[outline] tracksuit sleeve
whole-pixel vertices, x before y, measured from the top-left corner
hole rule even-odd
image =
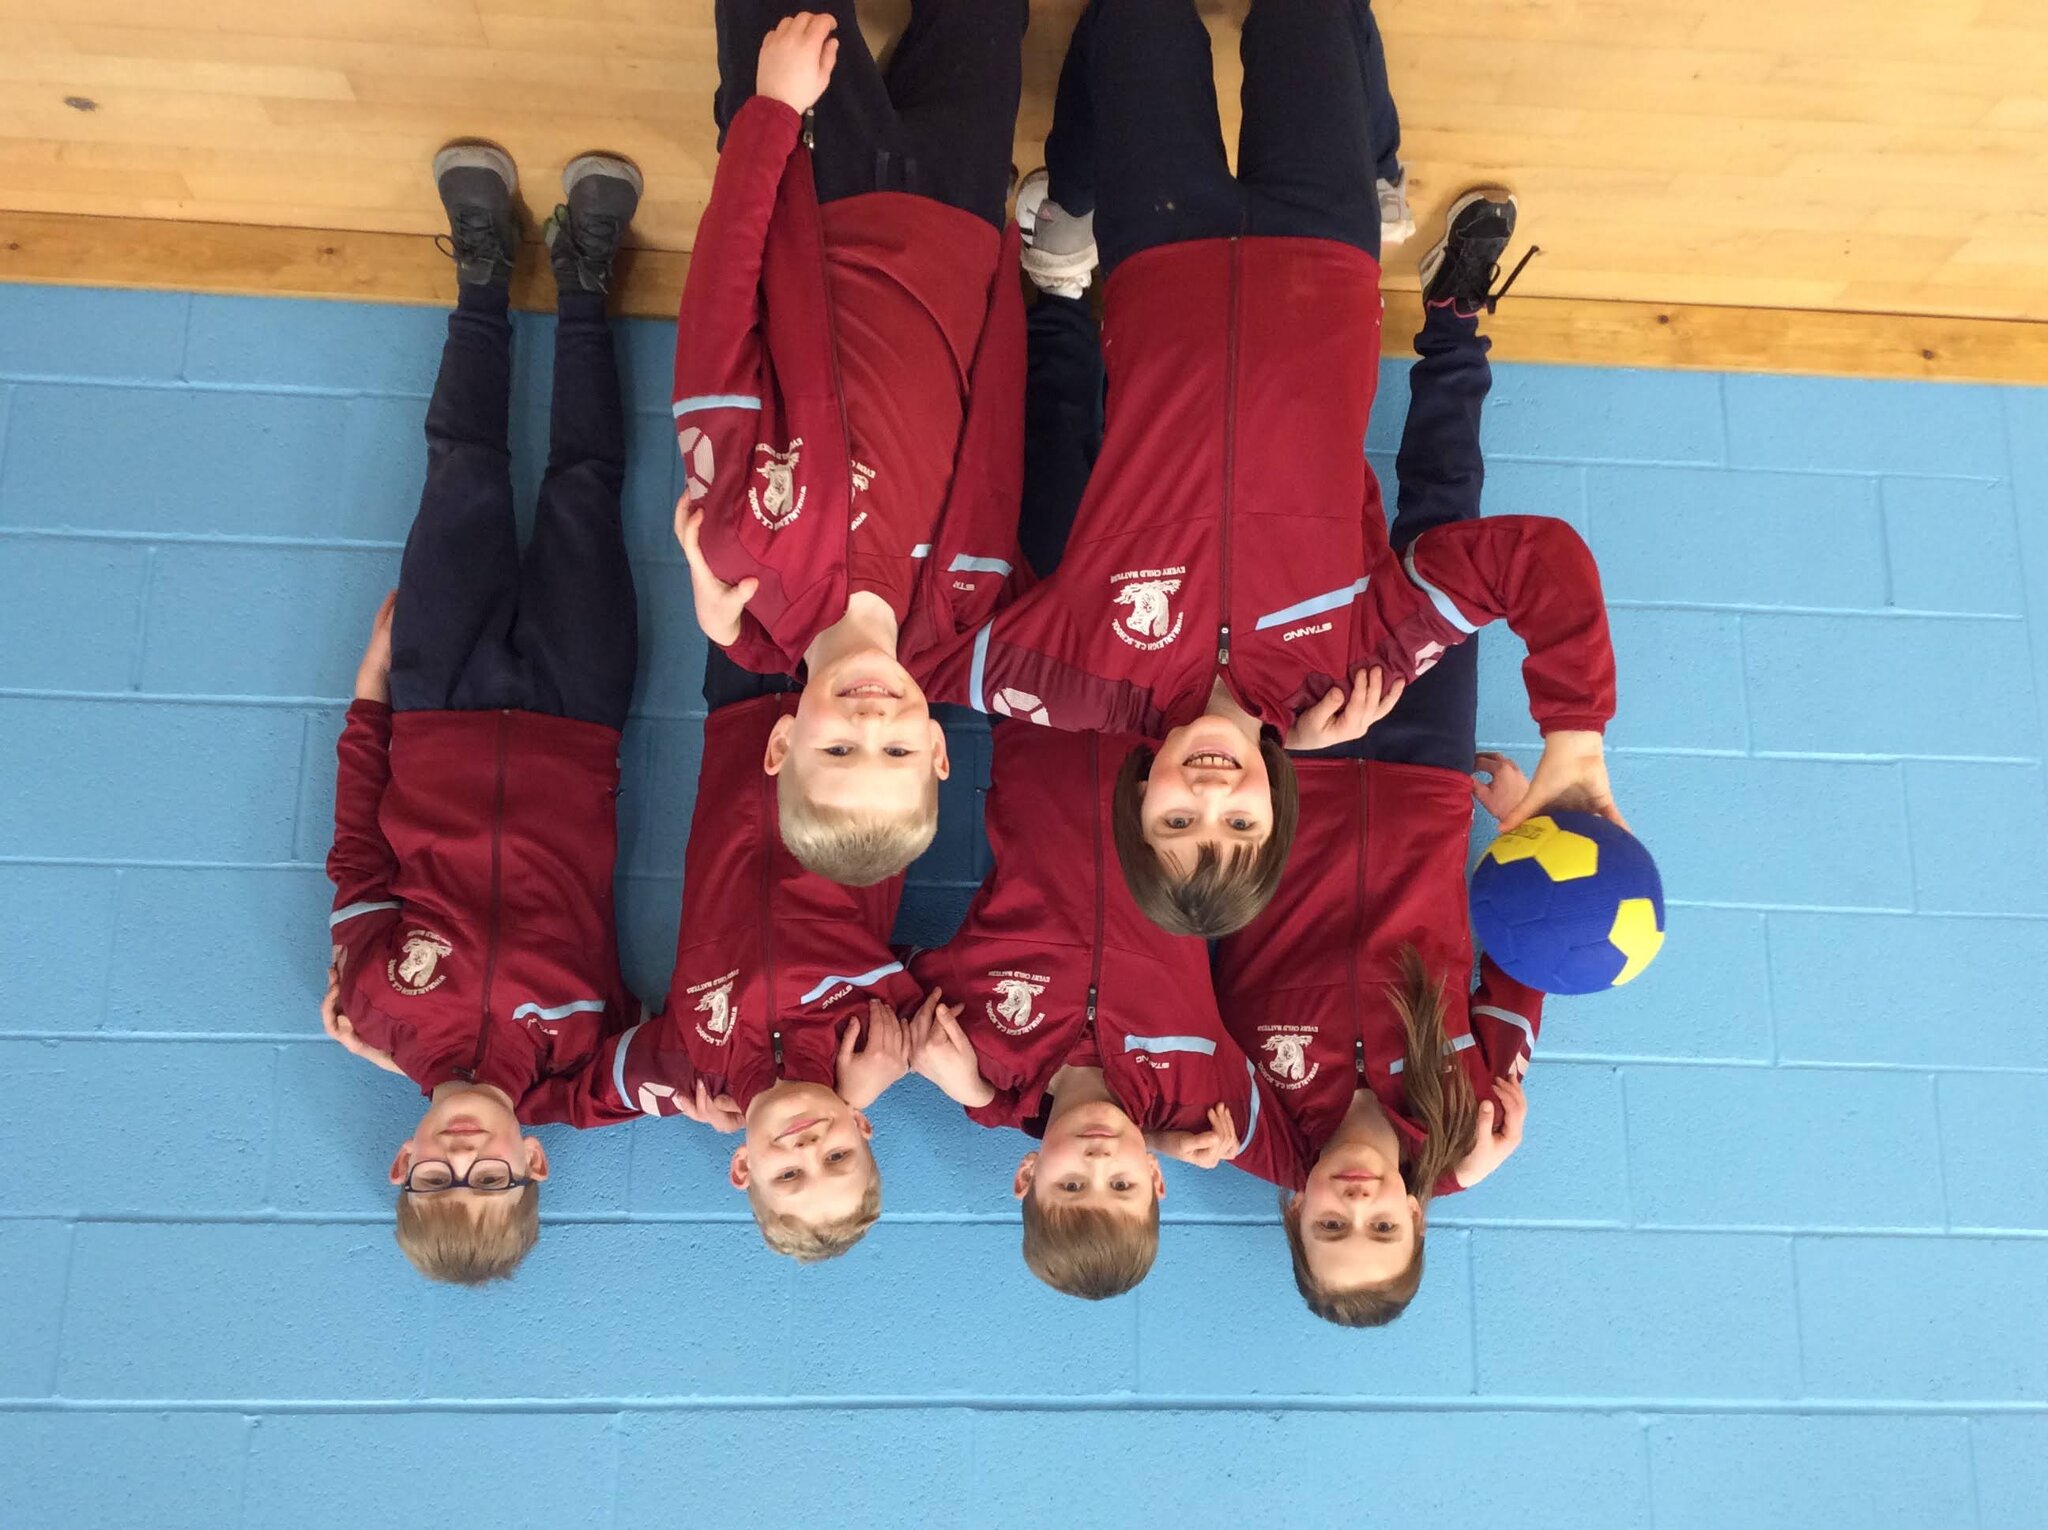
[[[681,1115],[679,1103],[693,1099],[698,1076],[681,1042],[663,1016],[654,1016],[606,1037],[580,1071],[544,1078],[528,1091],[520,1105],[521,1124],[566,1124],[582,1129],[645,1117]]]
[[[1232,1162],[1235,1167],[1283,1189],[1298,1190],[1304,1185],[1308,1158],[1298,1131],[1276,1092],[1247,1060],[1248,1080],[1245,1120],[1235,1122],[1241,1143],[1240,1153]]]
[[[1451,625],[1468,634],[1490,622],[1504,619],[1529,651],[1523,669],[1532,715],[1544,733],[1562,730],[1604,731],[1616,708],[1616,676],[1605,605],[1595,561],[1582,539],[1568,524],[1548,517],[1508,516],[1450,523],[1421,533],[1402,558],[1405,573]]]
[[[679,311],[672,409],[690,492],[714,519],[730,513],[747,476],[764,383],[761,281],[767,237],[782,180],[797,142],[801,118],[784,104],[756,96],[744,104],[732,121],[696,237]]]
[[[1471,1030],[1494,1078],[1520,1078],[1527,1068],[1540,1030],[1543,993],[1511,978],[1489,958],[1482,958],[1478,984],[1472,996],[1470,1010]]]
[[[341,939],[341,927],[362,916],[398,906],[388,887],[397,870],[396,858],[379,825],[380,808],[390,777],[391,708],[383,703],[358,699],[350,706],[337,748],[338,770],[335,802],[335,837],[327,859],[326,872],[336,888],[331,925]]]

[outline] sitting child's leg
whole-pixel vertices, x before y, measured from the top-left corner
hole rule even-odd
[[[1377,73],[1371,68],[1368,0],[1253,0],[1240,41],[1244,72],[1238,171],[1248,204],[1248,232],[1258,235],[1324,238],[1350,244],[1377,257],[1380,250],[1380,215],[1376,165],[1380,152],[1377,138],[1391,114],[1383,66]]]
[[[393,628],[390,696],[397,710],[439,710],[457,706],[457,693],[480,647],[503,640],[516,602],[519,557],[508,449],[512,332],[508,314],[509,286],[519,236],[511,196],[517,177],[509,157],[487,144],[453,144],[436,158],[434,175],[449,217],[459,292],[426,422],[429,464],[421,502],[404,551]]]
[[[631,700],[638,646],[636,597],[623,534],[620,498],[625,469],[624,410],[606,300],[615,252],[638,203],[639,175],[629,163],[603,156],[582,156],[565,170],[565,201],[546,231],[559,294],[551,414],[550,460],[540,491],[534,534],[525,558],[515,644],[530,676],[529,708],[614,728],[623,727]]]
[[[903,128],[910,160],[905,188],[975,215],[1001,229],[1006,220],[1015,124],[1021,92],[1021,51],[1029,0],[914,0],[911,18],[891,58],[884,78]]]
[[[1075,32],[1062,73],[1059,102],[1073,105],[1085,89],[1086,117],[1055,121],[1047,152],[1053,174],[1051,196],[1069,213],[1097,212],[1096,234],[1106,275],[1130,255],[1160,245],[1243,233],[1243,200],[1229,171],[1216,100],[1209,35],[1190,0],[1093,0]]]
[[[1027,366],[1024,475],[1018,538],[1028,561],[1040,577],[1048,577],[1059,564],[1104,433],[1104,370],[1098,329],[1085,299],[1041,295],[1027,316]]]
[[[1375,14],[1367,7],[1364,20],[1366,84],[1371,145],[1380,210],[1382,245],[1398,243],[1413,235],[1415,227],[1407,200],[1405,170],[1399,159],[1401,132],[1399,118],[1389,82],[1383,41]]]

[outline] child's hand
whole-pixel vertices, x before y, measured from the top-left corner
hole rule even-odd
[[[995,1091],[981,1075],[978,1056],[957,1021],[961,1006],[943,1004],[937,988],[928,995],[910,1022],[911,1068],[929,1080],[953,1101],[973,1109],[993,1100]]]
[[[677,1092],[672,1098],[679,1115],[709,1126],[722,1133],[736,1133],[744,1127],[746,1117],[729,1094],[711,1095],[706,1084],[701,1079],[696,1082],[694,1098]]]
[[[372,632],[358,668],[353,694],[355,699],[389,704],[389,673],[392,654],[391,639],[392,621],[397,591],[393,590],[386,595],[373,620]]]
[[[1201,1132],[1172,1131],[1150,1134],[1147,1143],[1155,1152],[1204,1169],[1212,1169],[1222,1162],[1234,1159],[1242,1148],[1228,1107],[1219,1103],[1208,1110],[1209,1130]]]
[[[322,1003],[323,1028],[327,1034],[351,1054],[387,1072],[402,1074],[402,1070],[388,1053],[370,1046],[358,1036],[351,1021],[340,1010],[339,974],[337,966],[331,964],[328,970],[328,987]]]
[[[1493,1100],[1482,1102],[1473,1145],[1453,1171],[1460,1186],[1465,1189],[1476,1185],[1507,1160],[1521,1143],[1527,1111],[1526,1091],[1521,1083],[1510,1079],[1496,1079],[1493,1087],[1502,1107],[1497,1110]]]
[[[1529,786],[1528,778],[1515,761],[1499,753],[1483,752],[1476,756],[1473,792],[1480,805],[1497,819],[1503,818],[1510,809],[1521,801]],[[1477,779],[1479,773],[1490,775],[1490,782]]]
[[[1598,732],[1565,730],[1549,733],[1533,780],[1507,813],[1501,816],[1500,831],[1505,834],[1552,807],[1592,812],[1626,830],[1628,826],[1616,807],[1604,760],[1604,741]]]
[[[816,13],[799,13],[783,19],[763,41],[757,67],[756,90],[759,95],[782,102],[801,114],[810,110],[823,95],[835,67],[840,42],[832,34],[837,24],[835,17]]]
[[[1406,681],[1396,678],[1389,687],[1381,667],[1358,670],[1348,694],[1342,686],[1334,686],[1319,700],[1299,714],[1283,740],[1289,750],[1314,750],[1359,739],[1391,711],[1405,691]]]
[[[675,531],[689,566],[696,617],[700,628],[713,643],[726,648],[739,639],[743,609],[758,589],[759,579],[749,576],[735,585],[726,584],[712,571],[701,549],[701,527],[705,513],[686,495],[676,503]]]
[[[871,998],[865,1025],[865,1046],[856,1053],[855,1047],[863,1028],[848,1023],[842,1036],[837,1059],[838,1093],[851,1105],[864,1110],[910,1070],[909,1029],[888,1004]]]

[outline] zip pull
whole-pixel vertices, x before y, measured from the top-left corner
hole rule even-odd
[[[784,1059],[783,1033],[780,1029],[771,1030],[771,1044],[773,1064],[779,1075]]]
[[[1228,666],[1230,655],[1230,627],[1226,623],[1219,628],[1218,666]]]
[[[1099,990],[1097,985],[1091,984],[1088,990],[1086,1005],[1086,1021],[1092,1025],[1096,1018],[1098,996]]]
[[[807,109],[803,114],[801,140],[807,151],[815,148],[814,126],[815,116],[815,109]]]
[[[1362,1036],[1354,1039],[1354,1066],[1355,1076],[1361,1080],[1366,1077],[1365,1057]]]

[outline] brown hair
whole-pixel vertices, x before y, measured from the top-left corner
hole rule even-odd
[[[538,1183],[529,1183],[511,1194],[486,1201],[401,1192],[398,1197],[395,1238],[408,1260],[422,1274],[433,1280],[473,1286],[510,1278],[539,1239]],[[506,1211],[497,1210],[498,1199],[510,1202]]]
[[[1141,1218],[1103,1208],[1041,1205],[1034,1192],[1022,1199],[1023,1257],[1029,1269],[1044,1283],[1066,1294],[1095,1301],[1127,1293],[1145,1278],[1157,1255],[1160,1219],[1159,1202],[1155,1196],[1146,1215]]]
[[[1203,846],[1189,875],[1176,878],[1145,838],[1142,820],[1143,789],[1156,752],[1144,745],[1134,746],[1119,769],[1112,802],[1112,827],[1119,861],[1132,898],[1151,921],[1169,934],[1213,938],[1235,933],[1265,909],[1278,887],[1299,822],[1299,789],[1294,764],[1278,741],[1262,735],[1259,747],[1268,772],[1273,809],[1272,831],[1262,845],[1237,847],[1226,861],[1214,846]]]
[[[892,817],[860,809],[828,808],[815,805],[806,796],[794,771],[785,767],[776,777],[779,827],[783,845],[805,869],[841,885],[859,888],[875,885],[899,873],[928,848],[935,837],[938,819],[938,782],[935,773],[928,785],[923,803],[908,816]]]
[[[1444,982],[1429,976],[1416,948],[1406,945],[1400,954],[1400,977],[1388,990],[1405,1032],[1403,1082],[1409,1111],[1426,1134],[1420,1147],[1403,1150],[1401,1167],[1404,1183],[1426,1213],[1438,1182],[1466,1154],[1479,1122],[1478,1104],[1470,1079],[1446,1046],[1444,1031]],[[1281,1213],[1298,1290],[1312,1313],[1327,1321],[1350,1327],[1382,1326],[1401,1316],[1419,1288],[1424,1270],[1425,1223],[1418,1221],[1413,1256],[1401,1271],[1384,1281],[1346,1289],[1320,1284],[1307,1263],[1297,1198],[1282,1194]]]
[[[880,1171],[869,1153],[870,1180],[858,1207],[845,1217],[823,1223],[806,1221],[791,1213],[772,1211],[756,1196],[753,1185],[748,1186],[748,1199],[765,1243],[770,1249],[807,1265],[842,1256],[857,1244],[879,1218],[881,1207]]]

